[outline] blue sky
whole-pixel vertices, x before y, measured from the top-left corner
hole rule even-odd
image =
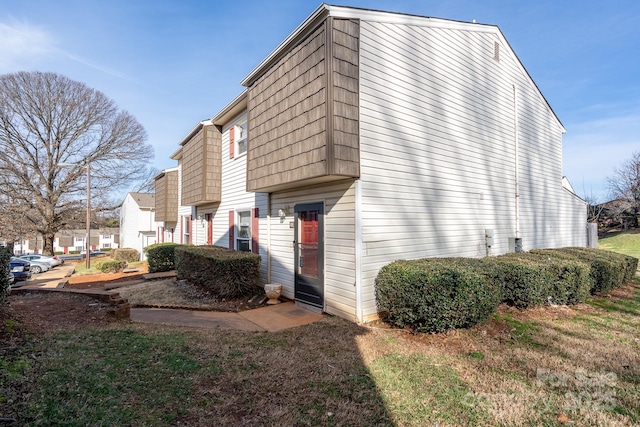
[[[213,116],[243,89],[239,82],[322,2],[313,0],[244,1],[130,0],[3,0],[0,4],[0,74],[25,70],[52,71],[82,82],[102,92],[136,117],[146,129],[155,151],[154,167],[161,169],[176,165],[168,156],[178,148],[178,143],[199,121]],[[360,7],[498,25],[566,128],[563,159],[564,172],[580,195],[593,196],[603,202],[608,196],[605,180],[621,162],[640,149],[640,2],[635,0],[584,1],[530,0],[346,0],[329,4]]]

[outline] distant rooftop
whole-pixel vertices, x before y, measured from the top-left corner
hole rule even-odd
[[[140,208],[155,208],[155,193],[144,193],[130,192],[131,197],[134,199]]]

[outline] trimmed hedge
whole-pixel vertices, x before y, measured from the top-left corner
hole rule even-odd
[[[99,266],[100,271],[104,273],[116,273],[122,271],[127,266],[127,262],[122,260],[115,260],[117,261],[112,261],[101,263]]]
[[[118,248],[112,250],[110,256],[115,260],[119,260],[129,262],[135,262],[140,261],[140,253],[136,249],[130,248]]]
[[[407,261],[396,261],[382,268],[376,278],[376,293],[379,311],[387,313],[386,321],[398,327],[409,327],[421,332],[440,332],[448,329],[472,326],[490,315],[501,301],[519,308],[523,308],[546,304],[573,304],[585,301],[591,293],[607,291],[628,282],[634,277],[638,264],[638,259],[617,253],[587,248],[538,249],[528,253],[514,253],[483,259],[453,258],[436,258]]]
[[[595,294],[601,292],[607,292],[633,279],[637,266],[638,260],[632,257],[608,251],[588,248],[571,247],[569,248],[534,250],[533,253],[545,255],[565,260],[570,259],[576,259],[588,265],[590,278],[591,282],[590,293]]]
[[[10,292],[10,284],[9,280],[10,274],[10,263],[11,253],[5,248],[0,248],[0,306],[2,306]]]
[[[471,326],[487,318],[498,306],[502,298],[500,285],[496,280],[496,275],[492,265],[475,259],[451,258],[436,258],[411,261],[396,261],[382,268],[377,276],[376,287],[379,309],[387,313],[387,321],[400,328],[409,327],[421,332],[440,332],[454,328],[461,328]]]
[[[177,243],[159,243],[148,246],[144,249],[147,259],[149,272],[152,273],[175,270],[175,248],[179,246]]]
[[[226,248],[211,246],[186,246],[180,245],[174,248],[176,272],[178,278],[187,280],[206,287],[222,298],[234,298],[253,295],[259,290],[260,267],[261,257],[256,254],[231,250]]]
[[[535,253],[512,253],[484,260],[486,263],[495,263],[503,289],[503,301],[510,305],[523,308],[549,303],[560,304],[573,304],[583,301],[588,297],[592,282],[589,276],[589,268],[587,264],[567,259],[563,260]]]

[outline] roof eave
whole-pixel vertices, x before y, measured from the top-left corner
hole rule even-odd
[[[178,145],[183,146],[189,142],[204,126],[212,125],[212,121],[207,119],[199,122],[180,142]]]
[[[223,126],[231,120],[231,119],[239,114],[247,108],[247,89],[245,89],[215,115],[209,121],[214,125]]]
[[[313,28],[329,14],[330,6],[324,3],[323,3],[304,21],[261,62],[241,81],[241,84],[246,87],[250,86],[260,75],[274,63],[278,60],[282,52],[288,50],[290,46],[305,36],[307,31],[311,28]]]

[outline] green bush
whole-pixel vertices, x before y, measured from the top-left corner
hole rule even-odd
[[[563,249],[582,259],[588,259],[595,258],[599,260],[606,260],[614,265],[614,268],[622,267],[622,272],[618,275],[610,275],[617,278],[614,285],[615,288],[634,279],[638,264],[638,259],[634,257],[610,251],[597,249],[576,247],[572,247]]]
[[[496,273],[492,264],[488,264],[476,259],[452,258],[436,258],[408,261],[396,261],[382,268],[376,278],[376,291],[379,310],[387,313],[386,321],[400,328],[409,327],[421,332],[439,332],[451,329],[471,326],[487,318],[496,309],[502,298],[500,284],[496,279]]]
[[[11,254],[8,249],[4,248],[0,248],[0,306],[3,305],[10,291],[10,284],[9,280],[10,276],[10,260]]]
[[[563,248],[547,251],[555,252],[556,256],[570,256],[578,259],[590,265],[590,274],[592,282],[591,293],[607,292],[625,283],[629,264],[626,256],[602,250],[586,248]]]
[[[122,271],[127,266],[127,262],[123,260],[117,260],[115,261],[108,261],[100,264],[99,267],[100,271],[104,273],[116,273]]]
[[[192,282],[206,287],[222,298],[233,298],[255,294],[259,290],[260,266],[261,259],[259,255],[246,252],[241,252],[213,246],[187,246],[181,245],[175,248],[175,263],[177,278],[186,279]]]
[[[177,243],[158,243],[145,247],[144,251],[147,259],[149,272],[152,273],[175,270],[175,248],[179,246]]]
[[[437,332],[449,329],[471,326],[487,317],[501,301],[519,308],[531,307],[548,303],[561,304],[574,304],[586,300],[590,293],[606,291],[622,285],[634,277],[638,264],[638,259],[617,253],[587,248],[535,249],[528,253],[514,253],[482,259],[448,258],[438,258],[407,261],[396,261],[382,268],[376,278],[376,294],[379,311],[387,313],[386,321],[398,327],[409,327],[422,332]]]
[[[136,249],[130,248],[118,248],[112,250],[110,256],[115,260],[130,262],[136,262],[140,260],[140,253]]]
[[[587,264],[570,259],[561,259],[540,253],[512,253],[485,260],[496,265],[503,288],[504,303],[520,308],[524,308],[544,304],[548,302],[556,304],[573,304],[584,301],[588,297],[592,282],[589,275],[589,268]]]

